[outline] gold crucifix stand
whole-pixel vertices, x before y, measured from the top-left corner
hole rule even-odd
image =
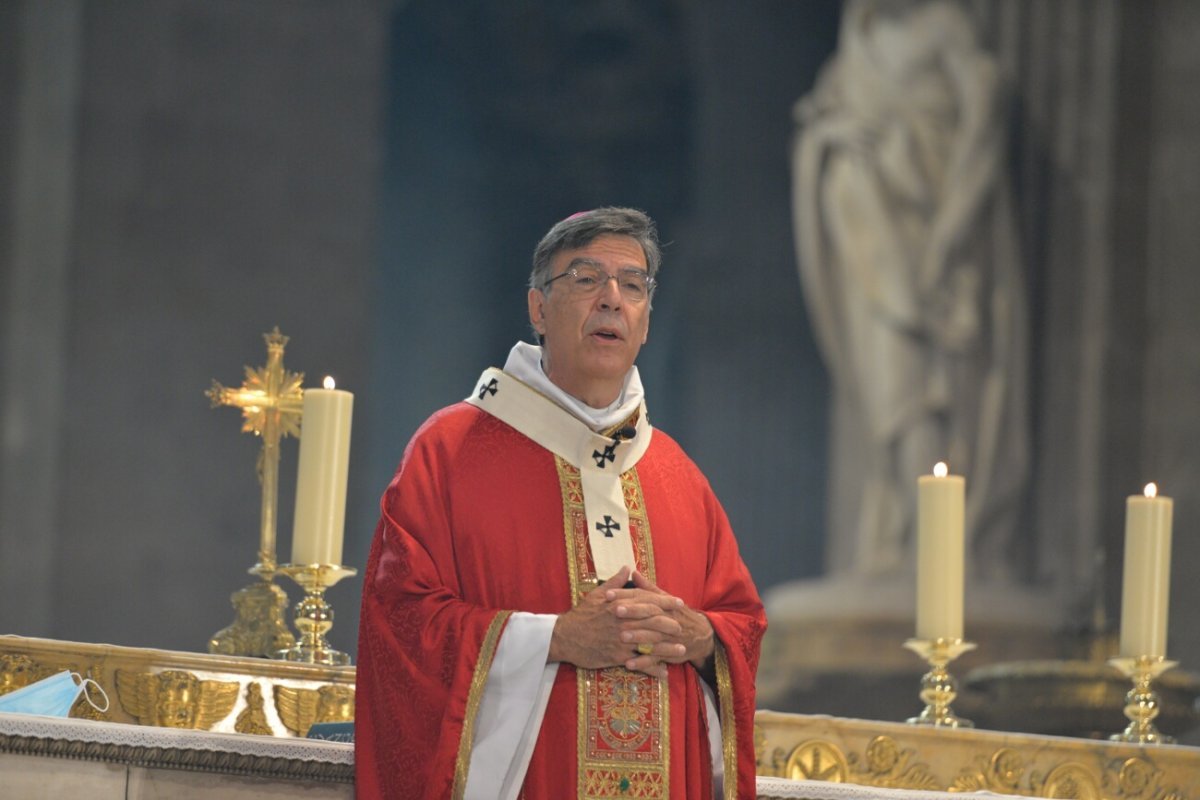
[[[240,388],[228,388],[215,381],[206,393],[213,407],[228,406],[241,408],[243,416],[242,432],[251,432],[262,438],[262,448],[257,461],[257,472],[262,491],[258,562],[247,571],[261,579],[234,593],[230,598],[237,613],[233,623],[213,636],[208,643],[208,652],[230,655],[269,656],[292,646],[296,640],[283,618],[289,597],[273,580],[278,568],[276,553],[276,517],[281,437],[290,435],[298,438],[303,399],[303,373],[290,373],[283,368],[284,349],[288,339],[276,328],[264,336],[268,353],[266,366],[259,368],[245,367],[245,380]]]

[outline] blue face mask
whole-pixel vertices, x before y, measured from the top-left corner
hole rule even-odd
[[[6,712],[63,717],[67,717],[72,707],[88,683],[92,684],[104,699],[104,707],[100,708],[89,696],[85,694],[86,701],[99,711],[104,712],[108,710],[108,697],[94,680],[81,678],[79,683],[74,682],[79,674],[64,670],[64,671],[4,695],[0,697],[0,712]]]

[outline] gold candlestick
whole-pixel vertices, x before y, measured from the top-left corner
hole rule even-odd
[[[1110,735],[1110,740],[1143,744],[1169,744],[1175,742],[1172,737],[1159,733],[1152,722],[1160,713],[1159,695],[1151,688],[1152,682],[1161,674],[1177,665],[1176,661],[1167,660],[1161,656],[1144,655],[1137,657],[1119,657],[1110,659],[1108,663],[1116,668],[1123,674],[1132,679],[1133,687],[1127,694],[1124,712],[1130,723],[1122,733]]]
[[[287,372],[283,366],[283,354],[288,339],[276,328],[264,337],[268,353],[266,366],[259,368],[245,367],[245,380],[240,388],[225,387],[216,381],[206,393],[213,407],[228,406],[240,408],[243,414],[242,432],[252,432],[263,440],[257,463],[257,475],[262,488],[258,561],[248,571],[262,580],[233,593],[231,599],[237,613],[234,623],[211,637],[208,646],[210,652],[231,655],[267,656],[292,645],[295,639],[283,618],[288,596],[272,581],[277,570],[276,551],[276,519],[280,441],[285,435],[298,436],[303,396],[303,373]]]
[[[324,564],[298,565],[288,564],[281,567],[279,571],[291,578],[305,590],[305,596],[295,607],[294,625],[301,635],[295,644],[278,652],[275,656],[285,660],[330,665],[344,665],[350,663],[350,657],[345,653],[333,649],[324,636],[332,626],[334,615],[333,608],[324,600],[324,592],[343,578],[355,575],[357,570],[345,566]]]
[[[908,724],[971,728],[975,726],[971,721],[957,717],[950,707],[957,694],[956,682],[946,669],[948,663],[969,650],[975,649],[976,644],[959,639],[940,638],[929,640],[913,638],[906,641],[903,645],[916,653],[930,665],[931,669],[922,677],[920,697],[927,705],[917,717],[907,719]]]

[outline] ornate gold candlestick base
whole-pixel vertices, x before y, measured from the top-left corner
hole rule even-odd
[[[295,607],[294,623],[301,636],[293,647],[278,652],[277,657],[285,660],[330,665],[345,665],[350,663],[350,657],[345,653],[333,649],[324,636],[332,626],[334,614],[332,608],[324,599],[324,591],[342,579],[357,574],[355,569],[338,565],[319,564],[305,565],[287,565],[280,566],[279,571],[291,578],[304,589],[306,595]]]
[[[924,640],[915,638],[905,641],[904,646],[921,656],[932,668],[922,677],[920,697],[927,705],[917,717],[907,719],[908,724],[969,728],[974,727],[971,721],[957,717],[950,707],[957,694],[956,682],[946,669],[947,664],[962,654],[975,648],[976,644],[959,639],[944,639]]]
[[[1152,722],[1160,713],[1159,696],[1151,687],[1152,682],[1162,673],[1176,666],[1178,662],[1167,660],[1163,657],[1142,655],[1138,657],[1119,657],[1110,659],[1108,663],[1133,680],[1133,687],[1127,694],[1124,712],[1130,723],[1124,731],[1110,736],[1110,740],[1143,744],[1169,744],[1175,742],[1172,737],[1159,733]]]
[[[208,643],[208,651],[215,654],[269,657],[294,645],[295,639],[283,616],[288,603],[287,594],[271,580],[275,570],[265,571],[260,563],[249,571],[262,579],[232,593],[230,600],[237,613],[234,622],[214,635]]]

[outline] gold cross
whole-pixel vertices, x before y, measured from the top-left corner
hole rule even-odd
[[[245,367],[245,380],[240,388],[228,388],[215,381],[206,393],[213,407],[228,406],[241,408],[243,416],[242,432],[251,432],[263,439],[263,445],[257,461],[257,473],[262,489],[262,501],[259,563],[249,571],[270,581],[276,570],[276,513],[278,488],[279,442],[285,436],[299,437],[303,402],[303,373],[287,372],[283,366],[283,356],[288,337],[282,335],[277,325],[272,332],[264,335],[268,353],[266,365],[259,368]]]

